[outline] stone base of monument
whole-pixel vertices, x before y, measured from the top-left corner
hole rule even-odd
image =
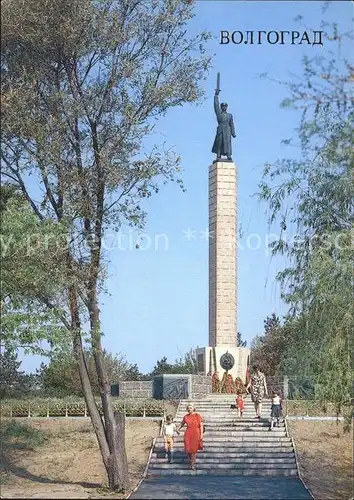
[[[226,354],[231,355],[234,361],[233,367],[229,369],[228,372],[233,378],[240,377],[244,382],[245,380],[247,367],[249,364],[250,349],[246,347],[238,347],[226,344],[213,347],[196,348],[196,353],[198,369],[198,373],[206,375],[214,375],[212,374],[219,371],[220,381],[225,371],[225,370],[222,366],[221,357]]]

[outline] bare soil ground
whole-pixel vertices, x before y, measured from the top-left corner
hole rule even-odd
[[[353,432],[343,434],[343,424],[334,422],[308,421],[288,421],[288,427],[291,435],[294,439],[302,478],[316,500],[349,500],[353,495]]]
[[[33,498],[52,499],[67,498],[125,498],[127,495],[111,494],[105,490],[106,475],[95,436],[90,421],[81,419],[32,419],[31,426],[44,432],[45,441],[38,445],[31,447],[28,440],[13,436],[9,439],[3,439],[1,485],[1,498]],[[148,420],[126,421],[126,444],[129,466],[131,484],[133,489],[137,485],[143,474],[153,439],[159,432],[159,422]]]

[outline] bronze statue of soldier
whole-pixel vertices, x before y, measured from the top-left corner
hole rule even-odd
[[[214,108],[218,124],[214,143],[211,151],[216,154],[216,161],[221,160],[221,156],[226,156],[228,161],[232,161],[232,152],[231,137],[236,137],[235,129],[232,114],[227,112],[228,105],[224,103],[219,104],[220,82],[220,75],[218,72],[217,77],[217,86],[214,97]]]

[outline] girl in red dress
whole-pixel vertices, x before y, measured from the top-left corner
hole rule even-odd
[[[195,410],[194,406],[190,403],[186,408],[188,413],[184,417],[180,425],[179,430],[185,425],[187,426],[184,436],[184,443],[185,451],[188,456],[190,465],[192,470],[195,470],[196,455],[198,450],[203,450],[203,424],[202,417]]]
[[[244,395],[241,393],[237,394],[236,403],[238,411],[238,416],[242,418],[243,414],[245,406]]]

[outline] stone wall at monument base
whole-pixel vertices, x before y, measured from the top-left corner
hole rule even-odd
[[[112,396],[117,396],[125,398],[143,398],[148,399],[152,397],[152,381],[120,381],[119,383],[111,385],[111,392]]]
[[[197,399],[212,393],[212,380],[210,376],[198,375],[192,375],[192,399]]]
[[[168,374],[155,377],[155,387],[153,380],[147,381],[123,381],[111,385],[111,395],[124,398],[143,398],[148,399],[154,397],[160,399],[175,399],[190,398],[192,399],[202,397],[212,392],[212,384],[211,377],[200,375],[171,375]]]

